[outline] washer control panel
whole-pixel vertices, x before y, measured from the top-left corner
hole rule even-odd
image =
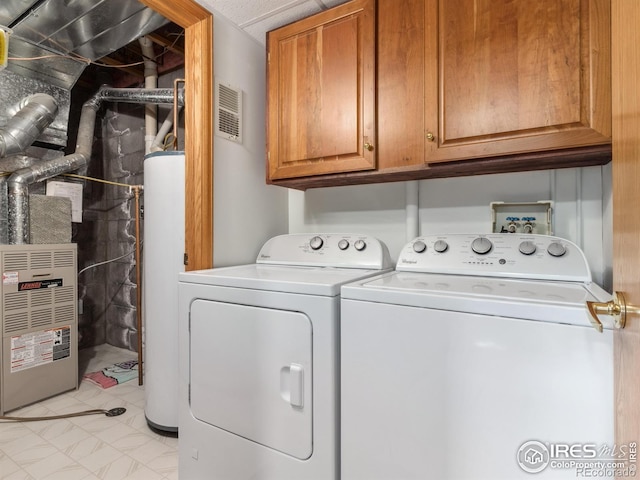
[[[368,235],[354,234],[290,234],[275,237],[266,242],[259,253],[257,259],[257,263],[287,265],[352,268],[383,269],[390,269],[394,266],[385,244],[376,238]]]
[[[408,243],[400,253],[396,270],[401,271],[414,271],[428,273],[442,273],[534,279],[591,282],[590,270],[585,256],[577,245],[559,237],[529,234],[450,234],[421,236]]]

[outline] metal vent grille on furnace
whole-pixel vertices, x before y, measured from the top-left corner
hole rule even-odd
[[[77,261],[76,244],[63,244],[31,245],[0,245],[0,265],[2,273],[2,282],[0,286],[0,328],[2,335],[0,346],[0,414],[78,387],[77,326]]]
[[[215,133],[219,136],[238,143],[242,143],[242,91],[239,89],[230,85],[221,83],[216,80],[215,95],[215,103],[216,107],[215,114]]]

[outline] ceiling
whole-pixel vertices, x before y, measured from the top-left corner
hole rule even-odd
[[[266,45],[266,33],[271,30],[338,5],[349,0],[195,0],[218,17],[224,17],[236,25],[263,45]],[[159,72],[162,73],[180,66],[184,60],[184,37],[180,35],[181,29],[177,25],[170,23],[147,35],[154,43]],[[109,74],[109,83],[116,87],[127,87],[144,80],[143,65],[134,65],[108,71],[95,66],[89,67],[81,79],[87,87],[90,79],[99,84],[97,71]],[[113,66],[130,64],[139,62],[142,54],[137,39],[107,56],[100,59],[100,63],[107,63]]]
[[[38,79],[69,90],[77,81],[96,83],[99,76],[109,76],[108,81],[116,86],[131,86],[144,78],[141,62],[142,55],[137,38],[146,34],[154,43],[155,57],[161,73],[179,67],[184,61],[184,39],[181,28],[171,23],[136,0],[0,0],[0,24],[9,27],[13,30],[9,43],[9,57],[21,58],[46,57],[36,61],[10,61],[8,68],[20,75]],[[266,32],[346,2],[348,0],[195,0],[215,16],[224,17],[262,44],[266,45]],[[116,68],[100,68],[100,64],[106,64]],[[51,54],[59,55],[53,58],[45,58]],[[87,68],[89,60],[95,63]]]
[[[225,17],[264,45],[266,37],[266,32],[327,9],[346,2],[348,0],[195,0],[200,4],[215,14],[217,13]]]

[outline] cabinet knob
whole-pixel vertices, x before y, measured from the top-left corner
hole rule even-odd
[[[367,142],[365,143],[364,144],[364,148],[369,151],[372,151],[374,148],[375,147],[371,144]]]
[[[435,136],[431,132],[427,132],[426,137],[427,140],[431,142],[433,142],[435,140]]]

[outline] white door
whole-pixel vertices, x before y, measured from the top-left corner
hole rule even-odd
[[[302,313],[196,299],[191,305],[190,358],[190,401],[192,414],[198,419],[240,437],[299,459],[308,459],[312,453],[312,330],[309,318]]]

